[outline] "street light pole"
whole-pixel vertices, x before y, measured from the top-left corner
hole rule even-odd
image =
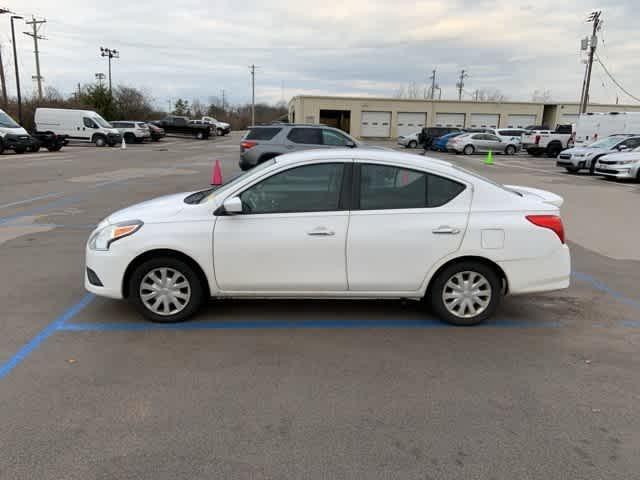
[[[17,95],[18,105],[18,114],[19,124],[22,125],[23,124],[22,111],[22,105],[20,85],[19,72],[17,54],[15,36],[14,19],[24,19],[20,16],[12,15],[10,18],[11,23],[11,27],[13,47],[15,69],[16,79]]]
[[[101,55],[103,57],[108,57],[108,72],[109,88],[109,92],[111,95],[112,87],[111,64],[111,58],[119,58],[119,53],[117,50],[108,48],[100,47]]]

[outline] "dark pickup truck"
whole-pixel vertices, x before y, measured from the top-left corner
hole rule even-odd
[[[178,116],[168,116],[161,120],[152,122],[155,125],[164,129],[167,134],[175,134],[190,135],[198,139],[208,139],[211,133],[208,125],[199,125],[190,123],[188,117]]]

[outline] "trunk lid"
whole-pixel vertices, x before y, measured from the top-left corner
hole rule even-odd
[[[557,207],[561,207],[564,201],[562,197],[554,193],[544,190],[528,187],[512,185],[504,185],[504,187],[521,194],[522,195],[527,198],[533,198],[539,200],[543,202]]]

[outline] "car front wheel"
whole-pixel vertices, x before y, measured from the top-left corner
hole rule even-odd
[[[466,145],[463,150],[463,153],[466,155],[470,155],[474,153],[475,149],[473,145]]]
[[[167,323],[183,321],[194,315],[203,303],[204,295],[204,287],[201,280],[195,270],[184,261],[169,257],[159,257],[147,261],[136,268],[131,277],[129,287],[129,297],[138,310],[148,319],[155,322]]]
[[[512,145],[508,145],[505,150],[505,154],[511,156],[515,154],[516,152],[516,147]]]
[[[464,261],[447,267],[438,273],[432,284],[430,291],[431,306],[438,317],[450,324],[461,326],[470,326],[478,324],[484,321],[494,313],[498,306],[502,295],[501,280],[492,268],[480,262],[472,261]]]
[[[417,141],[413,140],[411,140],[408,145],[408,148],[414,149],[418,147]]]

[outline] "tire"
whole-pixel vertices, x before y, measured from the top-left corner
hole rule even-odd
[[[40,144],[35,144],[37,145],[32,145],[32,146],[28,148],[28,151],[32,153],[36,153],[39,152],[40,148],[41,148]]]
[[[565,167],[567,171],[567,172],[572,173],[576,173],[580,170],[579,167]]]
[[[636,180],[637,183],[640,183],[640,168],[637,173]]]
[[[131,276],[129,284],[129,298],[139,312],[145,317],[153,322],[166,323],[180,322],[186,320],[197,312],[203,303],[205,288],[199,275],[190,265],[181,260],[170,257],[157,257],[149,260],[138,266]],[[151,278],[155,278],[160,288],[162,281],[158,277],[164,269],[167,279],[177,278],[179,283],[186,285],[174,291],[188,298],[175,298],[166,305],[161,299],[162,293],[143,301],[142,295],[153,293]],[[151,309],[153,301],[158,301],[159,303],[155,310]],[[168,307],[167,314],[162,310]]]
[[[220,128],[216,130],[217,137],[218,136],[223,136],[225,135],[223,129],[220,129]]]
[[[600,157],[596,157],[592,159],[591,162],[589,169],[589,175],[595,175],[595,170],[596,164],[598,161]]]
[[[62,146],[61,144],[57,144],[52,146],[47,147],[47,150],[50,152],[55,152],[61,150]]]
[[[411,140],[408,144],[408,148],[414,149],[417,148],[418,144],[417,141],[413,140]]]
[[[546,156],[549,158],[556,158],[558,155],[562,150],[562,148],[560,144],[555,143],[548,145],[546,152]]]
[[[200,131],[196,133],[195,136],[196,139],[201,140],[205,138],[205,133]]]
[[[474,146],[469,144],[464,147],[462,153],[464,153],[466,155],[470,155],[474,153],[475,152],[475,148]]]
[[[505,154],[510,156],[515,155],[516,151],[517,151],[516,147],[512,145],[508,145],[505,149]]]
[[[125,133],[123,138],[127,144],[131,144],[136,143],[136,138],[134,134],[130,133]]]
[[[499,305],[502,295],[501,279],[493,268],[481,262],[470,260],[455,263],[438,272],[432,282],[429,291],[431,306],[435,314],[441,319],[450,324],[460,326],[471,326],[481,323],[493,315]],[[444,296],[456,295],[456,291],[451,286],[461,282],[468,281],[483,282],[480,286],[480,294],[475,297],[479,303],[472,303],[472,308],[476,308],[477,313],[473,315],[467,303],[461,308],[462,302],[448,307],[445,303]],[[455,298],[449,298],[449,304],[455,302]],[[456,309],[462,314],[456,314]]]
[[[99,135],[94,138],[94,142],[97,148],[98,147],[102,147],[106,146],[107,142],[106,138],[104,136],[100,135]]]
[[[15,153],[18,154],[24,154],[26,151],[27,150],[26,147],[16,147],[14,150]]]

